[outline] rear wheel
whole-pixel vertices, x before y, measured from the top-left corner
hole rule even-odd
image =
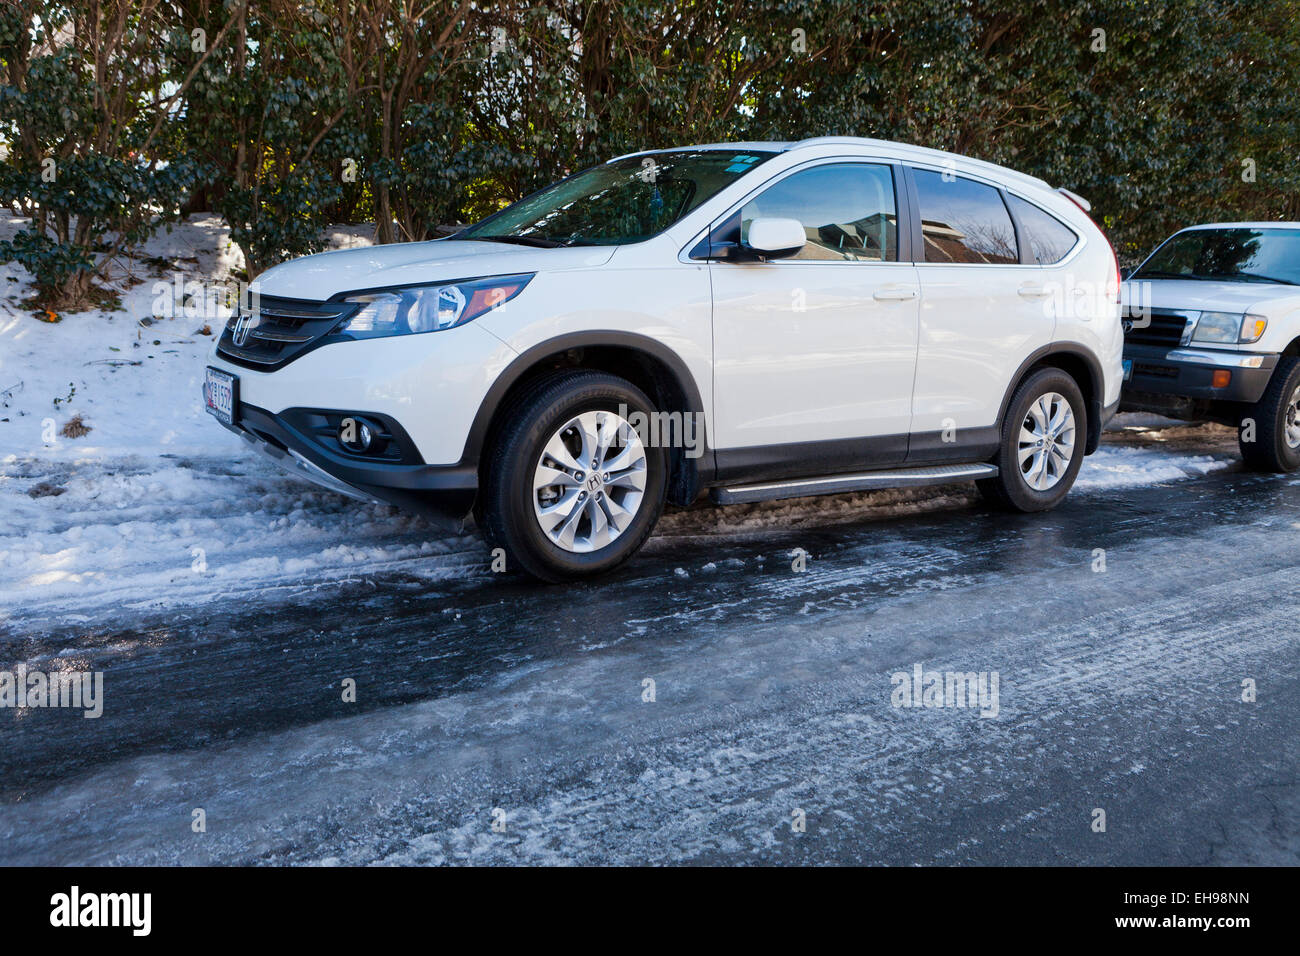
[[[976,482],[984,497],[996,506],[1009,510],[1032,512],[1047,510],[1058,504],[1072,487],[1082,463],[1087,432],[1086,410],[1081,391],[1068,373],[1056,368],[1044,368],[1030,375],[1013,394],[1002,428],[1000,451],[994,461],[999,467],[999,476]]]
[[[1300,358],[1292,356],[1282,359],[1275,370],[1263,397],[1244,417],[1239,434],[1239,445],[1245,464],[1254,470],[1274,472],[1292,472],[1300,468]],[[1252,419],[1255,427],[1249,427]]]
[[[610,374],[583,370],[564,373],[539,383],[514,403],[497,438],[485,482],[484,521],[489,540],[506,548],[507,563],[549,583],[607,572],[630,557],[646,540],[660,515],[665,498],[667,461],[664,449],[647,446],[633,426],[637,413],[648,417],[655,411],[649,399],[631,383]]]

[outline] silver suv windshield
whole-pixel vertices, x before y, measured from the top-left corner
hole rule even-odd
[[[672,151],[624,158],[582,171],[511,205],[492,216],[456,234],[454,238],[509,242],[546,247],[577,245],[619,245],[643,241],[661,233],[720,190],[776,154],[762,151],[709,149]]]
[[[1300,229],[1256,229],[1240,227],[1236,228],[1198,229],[1176,234],[1159,247],[1131,278],[1136,279],[1198,279],[1220,281],[1267,282],[1300,285]]]

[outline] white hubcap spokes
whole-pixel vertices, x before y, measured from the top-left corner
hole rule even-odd
[[[1291,397],[1285,413],[1285,436],[1288,446],[1292,448],[1300,448],[1300,387],[1297,388]]]
[[[1061,480],[1073,459],[1076,440],[1076,421],[1070,404],[1062,395],[1052,392],[1040,396],[1030,407],[1022,424],[1018,441],[1018,463],[1023,478],[1031,488],[1041,491],[1049,490]]]
[[[532,493],[536,517],[542,530],[552,542],[564,550],[576,553],[587,553],[601,549],[617,539],[632,524],[644,499],[647,471],[645,448],[634,427],[614,412],[599,410],[580,413],[561,426],[546,444],[535,468]]]

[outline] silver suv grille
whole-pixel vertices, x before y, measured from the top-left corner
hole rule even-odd
[[[233,362],[250,368],[269,369],[278,368],[309,349],[357,308],[356,304],[337,302],[315,302],[262,295],[251,310],[244,305],[228,322],[218,343],[218,352]]]

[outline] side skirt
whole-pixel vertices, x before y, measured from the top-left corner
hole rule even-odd
[[[893,469],[827,477],[761,483],[714,488],[710,495],[717,504],[734,504],[876,489],[940,485],[996,477],[999,472],[997,466],[990,464],[967,464]]]

